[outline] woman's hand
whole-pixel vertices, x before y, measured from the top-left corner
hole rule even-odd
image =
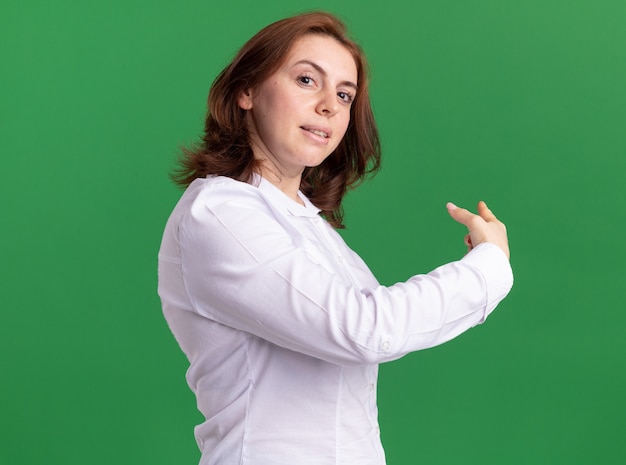
[[[510,257],[506,227],[503,223],[499,221],[487,206],[483,200],[478,203],[478,215],[474,214],[467,210],[459,207],[450,202],[446,206],[451,217],[458,222],[466,226],[469,232],[465,237],[465,243],[468,247],[468,251],[479,244],[485,242],[490,242],[502,249],[508,258]]]

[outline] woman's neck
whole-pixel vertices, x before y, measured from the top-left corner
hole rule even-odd
[[[301,174],[294,176],[286,176],[269,167],[262,163],[261,166],[261,176],[274,185],[290,198],[299,204],[304,206],[304,203],[298,194],[300,188],[301,178]]]

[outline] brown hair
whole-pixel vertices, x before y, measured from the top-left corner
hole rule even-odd
[[[351,107],[350,122],[344,137],[334,152],[327,157],[319,166],[304,168],[300,189],[322,212],[331,225],[337,228],[343,228],[343,213],[341,202],[348,188],[355,186],[369,174],[377,171],[380,166],[380,141],[369,98],[367,67],[366,59],[360,47],[347,37],[345,25],[335,16],[321,12],[312,12],[280,20],[267,26],[250,39],[241,49],[230,64],[219,74],[210,89],[204,135],[198,146],[183,150],[179,169],[171,176],[178,185],[187,186],[195,179],[209,175],[221,175],[245,182],[251,182],[253,174],[259,167],[251,149],[245,118],[245,111],[239,107],[238,99],[242,92],[260,85],[282,65],[295,41],[307,34],[320,34],[332,37],[345,47],[354,58],[357,69],[358,89]]]

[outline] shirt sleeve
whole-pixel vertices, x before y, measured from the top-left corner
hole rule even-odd
[[[359,289],[312,260],[304,248],[297,245],[262,197],[251,189],[236,189],[213,196],[210,191],[196,199],[190,211],[181,218],[178,230],[183,284],[194,311],[221,324],[255,335],[279,346],[338,364],[360,364],[379,363],[399,358],[409,352],[435,346],[482,322],[508,292],[513,282],[511,269],[503,251],[491,244],[481,244],[461,260],[440,267],[428,274],[415,276],[394,286]]]

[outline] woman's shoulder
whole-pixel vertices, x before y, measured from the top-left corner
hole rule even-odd
[[[219,216],[225,214],[229,216],[248,210],[264,211],[268,212],[273,209],[263,194],[256,185],[240,181],[224,176],[208,176],[204,178],[199,178],[193,181],[187,188],[181,199],[181,208],[193,216],[201,215],[205,212],[210,212],[214,215]]]
[[[259,242],[258,237],[278,237],[282,240],[286,238],[285,215],[280,206],[274,203],[271,198],[256,185],[238,181],[227,177],[212,176],[195,180],[187,188],[176,214],[177,219],[176,228],[179,242],[192,247],[231,248],[233,239],[250,250],[257,250],[257,255],[262,253],[256,249],[267,242]]]
[[[186,192],[188,191],[198,193],[203,193],[207,191],[210,191],[214,193],[219,193],[222,191],[228,192],[239,191],[255,192],[256,188],[253,184],[241,181],[225,176],[209,175],[209,176],[198,178],[191,182],[191,184],[187,187]]]
[[[195,179],[187,188],[183,196],[193,199],[194,203],[200,203],[208,205],[218,205],[223,203],[242,202],[254,202],[258,200],[262,197],[258,188],[253,184],[240,181],[224,176],[207,176],[207,177]]]
[[[194,180],[188,187],[181,200],[180,207],[180,214],[188,219],[224,222],[249,220],[262,221],[281,222],[288,217],[318,217],[319,209],[312,204],[306,198],[305,207],[289,198],[275,186],[260,176],[255,175],[249,183],[222,176],[210,176]]]

